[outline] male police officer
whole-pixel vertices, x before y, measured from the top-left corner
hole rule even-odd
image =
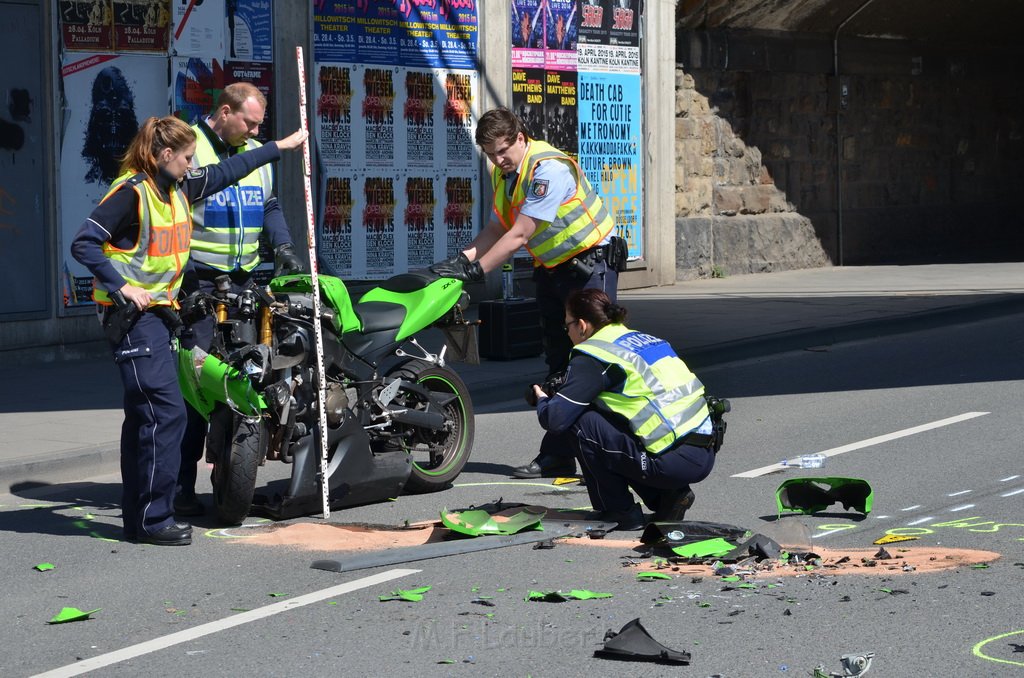
[[[303,265],[293,251],[291,237],[280,206],[273,194],[273,175],[270,167],[265,165],[236,183],[193,207],[194,225],[191,246],[192,271],[186,270],[182,288],[185,293],[201,290],[208,293],[213,291],[215,278],[226,274],[230,277],[233,291],[237,293],[251,281],[253,271],[259,263],[260,238],[265,235],[275,253],[275,276],[300,271]],[[237,82],[226,86],[219,96],[211,113],[193,126],[197,139],[193,167],[216,163],[235,154],[259,147],[260,143],[254,139],[264,118],[267,103],[263,94],[251,83]],[[203,454],[207,425],[203,416],[188,406],[189,421],[183,441],[175,511],[178,516],[202,515],[204,508],[195,495],[197,464]],[[191,324],[182,335],[182,347],[209,350],[215,327],[215,318],[207,317]]]
[[[618,274],[626,257],[612,257],[614,220],[578,164],[563,152],[545,142],[530,138],[522,121],[508,108],[495,108],[481,116],[476,131],[476,141],[493,166],[491,181],[494,193],[494,213],[488,223],[461,254],[431,266],[435,273],[468,281],[482,281],[485,273],[499,267],[524,245],[535,260],[534,278],[543,331],[544,347],[550,377],[564,371],[573,345],[563,325],[563,308],[570,291],[587,288],[603,290],[613,301],[616,297]],[[562,450],[546,435],[537,458],[513,471],[513,476],[523,478],[572,474],[576,469],[571,450]]]

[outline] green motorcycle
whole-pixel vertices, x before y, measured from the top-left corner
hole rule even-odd
[[[322,506],[321,481],[328,482],[330,505],[335,508],[375,502],[407,492],[420,493],[445,489],[459,475],[470,456],[474,435],[474,414],[469,392],[461,378],[445,364],[445,348],[434,354],[421,345],[416,335],[432,326],[447,328],[461,324],[468,300],[461,281],[421,271],[394,276],[353,303],[341,279],[320,275],[321,317],[315,319],[310,275],[275,277],[265,289],[254,285],[235,294],[226,275],[218,280],[214,295],[193,294],[182,307],[194,316],[215,313],[218,327],[209,353],[197,349],[179,351],[179,379],[185,399],[210,421],[205,457],[211,465],[215,513],[226,524],[239,524],[254,508],[262,515],[282,519],[318,512]],[[326,479],[321,479],[315,336],[314,322],[322,323],[328,458]],[[257,471],[269,459],[293,465],[287,491],[254,503]]]

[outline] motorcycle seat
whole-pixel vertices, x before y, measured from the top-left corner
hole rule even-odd
[[[372,301],[368,302],[361,302],[354,305],[354,310],[362,322],[362,333],[366,334],[400,327],[406,316],[406,308],[401,305],[387,302]]]
[[[438,279],[437,275],[429,271],[415,271],[396,275],[384,281],[379,288],[392,292],[401,293],[418,291],[423,289]]]

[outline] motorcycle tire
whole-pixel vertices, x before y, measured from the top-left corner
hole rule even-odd
[[[263,420],[251,420],[240,416],[226,408],[219,408],[211,414],[207,443],[214,459],[211,477],[214,511],[219,520],[228,525],[237,525],[242,523],[251,508],[254,496],[257,470],[261,461],[265,446],[269,441]]]
[[[389,375],[422,385],[431,391],[452,394],[456,397],[445,405],[445,429],[438,431],[407,426],[408,439],[411,443],[407,450],[412,458],[412,470],[404,488],[407,493],[427,493],[447,489],[462,471],[471,454],[475,430],[474,414],[468,388],[459,376],[451,369],[408,363]],[[420,395],[401,390],[395,399],[407,408],[422,410],[428,405]]]

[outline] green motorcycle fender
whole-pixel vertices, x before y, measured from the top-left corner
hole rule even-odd
[[[178,348],[178,379],[182,394],[186,402],[207,419],[217,403],[223,403],[245,416],[258,416],[267,407],[263,397],[253,389],[251,381],[230,365],[198,348],[192,349]]]

